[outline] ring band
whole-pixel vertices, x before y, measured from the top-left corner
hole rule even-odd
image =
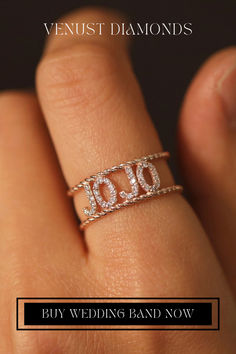
[[[123,163],[104,170],[85,179],[68,190],[68,195],[73,196],[80,188],[84,188],[91,207],[90,209],[86,208],[83,209],[84,214],[89,217],[79,225],[82,231],[86,225],[110,213],[125,207],[150,198],[154,196],[161,196],[171,192],[182,192],[182,186],[176,185],[171,186],[160,189],[160,178],[155,166],[150,162],[154,159],[166,159],[170,156],[169,152],[160,152],[150,155],[149,155]],[[123,203],[118,201],[117,191],[116,187],[113,183],[107,176],[112,173],[122,169],[125,171],[131,187],[131,192],[120,191],[119,195],[120,199],[124,199]],[[106,202],[100,192],[100,185],[106,184],[110,193],[110,199]],[[144,169],[148,169],[151,176],[153,184],[151,185],[146,182],[143,172]],[[141,194],[139,192],[140,188],[147,193]],[[134,165],[136,168],[136,176],[133,170]],[[91,186],[91,181],[94,184]]]

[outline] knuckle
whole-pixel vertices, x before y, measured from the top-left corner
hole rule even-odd
[[[103,103],[111,94],[111,87],[115,87],[119,78],[118,72],[119,68],[119,62],[116,53],[111,49],[100,44],[90,43],[79,43],[67,49],[47,55],[40,63],[37,72],[37,80],[39,88],[39,92],[43,92],[44,98],[48,103],[52,102],[54,106],[68,109],[68,107],[83,107],[87,105]]]

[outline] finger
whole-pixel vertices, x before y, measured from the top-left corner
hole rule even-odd
[[[42,104],[62,165],[64,173],[69,185],[73,185],[83,178],[95,172],[128,159],[161,150],[161,146],[155,130],[147,114],[145,106],[140,94],[140,91],[130,67],[126,52],[118,40],[118,46],[111,45],[108,34],[102,37],[102,41],[98,38],[88,39],[78,43],[73,39],[69,40],[68,47],[65,48],[65,43],[57,38],[52,37],[47,47],[47,51],[38,71],[38,89]],[[79,15],[78,20],[83,18],[84,23],[91,20],[91,16],[96,17],[96,21],[111,22],[109,12],[104,19],[104,14],[100,12],[94,14],[83,12]],[[160,162],[159,167],[163,169],[165,183],[168,185],[174,183],[164,163]],[[84,201],[77,195],[75,201],[78,214],[82,217],[81,211]],[[90,228],[98,230],[98,223]],[[101,224],[110,224],[110,222],[101,220]],[[62,46],[62,51],[58,50],[59,42]],[[60,76],[60,83],[54,81]],[[102,149],[107,150],[105,155]],[[118,220],[118,215],[113,219]],[[123,144],[129,140],[129,144]],[[52,52],[49,50],[52,45]]]
[[[236,48],[229,48],[218,53],[209,59],[197,75],[190,88],[184,102],[179,127],[179,141],[182,166],[196,210],[200,216],[232,286],[236,293],[236,261],[235,257],[236,241],[236,222],[235,218],[236,212],[236,192],[235,188],[236,174],[236,161],[235,157],[236,147]]]
[[[85,36],[83,41],[69,41],[68,47],[64,44],[62,49],[50,51],[50,43],[53,43],[53,36],[37,72],[37,86],[41,103],[61,164],[66,180],[70,186],[90,175],[121,162],[161,150],[161,144],[149,117],[139,88],[131,68],[125,48],[120,46],[109,46],[110,40],[100,42],[99,37],[87,42]],[[95,271],[103,280],[103,286],[119,295],[123,290],[127,294],[140,294],[141,288],[150,294],[157,291],[163,295],[163,283],[167,278],[167,274],[178,274],[168,290],[177,296],[186,290],[190,294],[191,290],[187,290],[190,276],[194,281],[191,288],[196,297],[196,287],[206,294],[225,286],[219,266],[202,229],[191,209],[180,195],[171,194],[161,199],[156,198],[113,213],[90,225],[86,232],[86,239]],[[160,160],[157,164],[163,186],[172,184],[173,180],[165,162]],[[120,21],[108,12],[95,11],[93,22],[114,22]],[[61,20],[61,22],[87,22],[87,12],[80,12]],[[78,214],[82,218],[82,207],[87,204],[81,193],[75,195],[75,204]],[[150,274],[156,274],[155,263],[149,262],[157,257],[160,265],[155,291],[150,282]],[[124,177],[120,174],[111,178],[122,185]],[[188,272],[183,271],[186,267],[185,259],[189,260]],[[209,263],[214,271],[207,270]],[[200,274],[196,269],[201,264]],[[88,17],[93,16],[89,10]],[[115,274],[112,280],[110,274]]]
[[[83,253],[82,246],[71,206],[64,194],[65,185],[40,112],[36,99],[32,93],[7,92],[0,95],[0,129],[1,133],[0,146],[0,195],[1,201],[0,205],[1,225],[3,237],[1,239],[1,254],[12,254],[4,251],[12,249],[32,250],[33,264],[45,258],[45,262],[51,263],[52,254],[60,255],[65,254],[65,246],[68,251],[76,248],[79,255]],[[22,258],[29,263],[29,259]]]
[[[16,298],[20,296],[30,297],[45,296],[68,296],[85,293],[82,266],[86,260],[82,240],[79,234],[72,207],[65,195],[66,187],[36,99],[33,94],[20,92],[5,92],[0,94],[0,281],[1,287],[0,306],[1,310],[0,325],[0,353],[22,352],[27,353],[48,352],[52,353],[60,342],[68,342],[61,337],[58,342],[53,338],[34,336],[33,332],[28,332],[27,336],[22,336],[22,332],[15,330],[15,315]],[[57,351],[61,351],[62,344]]]

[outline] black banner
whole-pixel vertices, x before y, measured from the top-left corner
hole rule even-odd
[[[212,303],[133,303],[55,303],[26,303],[24,305],[24,324],[27,325],[212,325]]]
[[[77,298],[73,299],[48,299],[27,299],[17,299],[17,329],[27,329],[38,327],[38,329],[47,327],[47,329],[55,328],[56,329],[64,328],[66,329],[70,326],[79,326],[82,328],[88,328],[97,329],[104,328],[108,329],[112,328],[132,326],[136,328],[143,327],[152,328],[160,326],[170,327],[177,326],[181,329],[181,327],[185,327],[203,326],[203,329],[211,328],[218,329],[213,322],[213,316],[215,324],[218,320],[218,328],[219,326],[219,317],[217,312],[219,312],[219,301],[216,299],[203,301],[203,299],[185,299],[173,300],[143,299],[114,299],[81,299]],[[21,318],[20,322],[22,328],[18,328],[18,301],[20,301],[21,313]]]

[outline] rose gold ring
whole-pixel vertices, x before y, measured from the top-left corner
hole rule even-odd
[[[79,225],[82,231],[86,225],[110,213],[128,206],[133,205],[138,202],[148,199],[154,196],[161,196],[171,192],[182,192],[182,186],[174,185],[160,189],[161,183],[160,178],[155,166],[150,161],[157,159],[166,159],[170,156],[169,152],[161,152],[149,155],[120,164],[104,170],[85,179],[68,190],[68,195],[71,196],[80,189],[83,187],[88,198],[91,209],[83,208],[83,212],[88,218]],[[118,170],[124,170],[130,183],[131,191],[127,192],[123,191],[119,192],[119,196],[121,200],[124,199],[124,201],[120,203],[117,196],[118,194],[116,187],[112,181],[107,176]],[[104,199],[100,191],[100,185],[106,184],[110,194],[110,198],[108,201]],[[144,169],[148,170],[152,179],[152,185],[148,184],[144,176]],[[132,170],[136,166],[136,173]],[[146,193],[140,193],[140,189]]]

